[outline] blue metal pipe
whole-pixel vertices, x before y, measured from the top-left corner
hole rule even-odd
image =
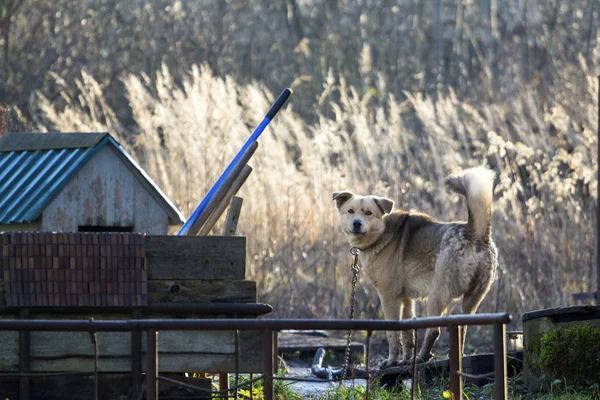
[[[263,119],[258,125],[247,140],[242,147],[204,197],[196,208],[178,232],[176,236],[186,236],[194,223],[202,213],[211,199],[223,184],[242,156],[254,141],[256,141],[261,134],[283,105],[292,93],[291,89],[285,88],[281,93],[271,107]]]

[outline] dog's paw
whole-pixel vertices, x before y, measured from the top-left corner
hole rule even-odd
[[[389,359],[385,359],[378,365],[378,369],[382,370],[385,369],[395,367],[399,365],[400,365],[398,361],[399,360],[395,360],[391,361]]]
[[[434,354],[431,352],[428,353],[424,355],[420,354],[419,354],[417,358],[417,363],[425,363],[429,361],[434,358]]]

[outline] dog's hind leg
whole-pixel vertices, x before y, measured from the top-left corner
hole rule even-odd
[[[427,302],[427,317],[434,317],[444,315],[447,311],[448,306],[450,305],[452,300],[443,290],[439,289],[440,290],[432,289]],[[432,353],[432,349],[440,334],[440,327],[435,327],[426,329],[425,337],[418,356],[420,361],[427,362],[435,355]]]
[[[388,358],[379,364],[380,369],[391,367],[397,365],[399,360],[400,347],[399,336],[400,331],[387,331],[386,333],[388,341],[389,351]],[[401,313],[401,309],[402,299],[391,293],[388,296],[380,295],[384,316],[386,320],[399,320]]]
[[[464,295],[462,302],[462,312],[465,314],[475,314],[480,304],[485,296],[488,292],[492,283],[493,283],[493,278],[492,274],[484,274],[488,276],[480,277],[480,278],[475,288],[468,293]],[[467,326],[462,326],[462,340],[461,342],[462,346],[461,350],[461,354],[464,354],[464,350]]]
[[[406,363],[413,359],[413,355],[415,343],[415,334],[413,330],[409,330],[407,331],[402,331],[402,358],[401,363]],[[401,315],[403,320],[411,319],[415,317],[414,306],[414,301],[409,298],[405,298],[403,302]]]

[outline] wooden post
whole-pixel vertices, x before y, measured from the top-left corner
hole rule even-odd
[[[208,235],[211,230],[219,219],[224,211],[227,207],[234,195],[238,192],[241,187],[245,182],[252,171],[252,166],[246,165],[237,178],[233,182],[231,186],[227,192],[219,203],[216,208],[211,214],[206,222],[200,229],[197,235],[202,236]]]
[[[273,340],[273,332],[269,329],[265,329],[262,336],[263,356],[263,378],[264,400],[274,400],[273,381],[273,367],[274,363]]]
[[[146,364],[146,396],[147,400],[158,400],[158,378],[157,380],[158,372],[158,331],[150,328],[147,332],[146,357],[147,357]]]
[[[131,354],[132,376],[132,385],[133,397],[137,399],[142,387],[142,331],[131,331]],[[137,319],[141,318],[141,313],[139,309],[135,309],[132,313],[132,318]]]
[[[495,392],[496,400],[507,400],[507,376],[506,353],[506,346],[505,342],[506,338],[506,326],[503,324],[496,324],[494,327],[494,365],[495,387]]]
[[[94,400],[99,400],[99,359],[97,339],[97,332],[90,332],[90,337],[93,345],[94,353]],[[93,318],[90,318],[90,321],[93,321]]]
[[[229,394],[229,386],[228,373],[219,373],[219,384],[220,396],[225,399],[228,398]]]
[[[19,373],[30,373],[30,331],[19,331]],[[30,378],[23,376],[19,378],[19,400],[29,400],[30,396]],[[20,310],[19,315],[20,319],[27,319],[30,315],[28,307]]]
[[[244,200],[240,197],[235,196],[231,199],[226,218],[224,225],[224,229],[223,236],[234,236],[236,232],[238,222],[243,201]]]
[[[461,342],[461,325],[452,325],[448,327],[449,331],[449,338],[450,352],[449,356],[450,370],[450,391],[452,400],[457,400],[462,399],[462,393],[463,389],[462,384],[462,378],[460,374],[462,371],[462,356],[461,351],[462,347]]]

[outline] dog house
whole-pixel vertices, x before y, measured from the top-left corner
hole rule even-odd
[[[168,228],[182,224],[183,216],[119,144],[108,133],[47,134],[25,133],[0,136],[0,305],[0,319],[96,319],[253,317],[270,312],[271,306],[256,303],[256,282],[245,280],[246,237],[208,237],[167,236]],[[92,396],[94,371],[99,373],[100,398],[112,398],[139,393],[145,358],[143,333],[99,333],[93,338],[86,332],[0,332],[0,391],[5,397],[73,399]],[[180,374],[186,372],[234,373],[237,362],[240,372],[260,372],[262,360],[260,332],[250,332],[214,332],[171,331],[159,333],[159,374]],[[6,378],[4,373],[55,373],[51,376]],[[74,377],[57,373],[89,374]]]
[[[107,133],[8,133],[0,136],[0,231],[44,231],[67,232],[100,231],[138,232],[155,235],[167,234],[169,226],[179,225],[184,222],[183,216],[127,152]]]

